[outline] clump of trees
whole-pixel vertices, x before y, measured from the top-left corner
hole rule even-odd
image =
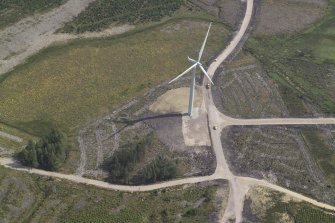
[[[30,140],[27,145],[18,155],[19,160],[25,165],[30,167],[43,169],[47,170],[52,171],[58,170],[64,163],[66,159],[69,149],[69,145],[67,144],[67,140],[64,134],[54,129],[44,136],[36,143]]]
[[[129,184],[129,174],[134,168],[135,164],[139,162],[143,159],[145,154],[145,150],[152,145],[153,141],[153,134],[150,134],[149,136],[142,140],[136,143],[128,144],[126,148],[116,151],[106,165],[109,172],[109,180],[114,183]]]
[[[168,180],[173,178],[176,177],[177,173],[177,168],[175,162],[171,161],[160,156],[159,157],[145,167],[143,171],[143,183],[155,183],[153,182]]]
[[[106,161],[105,165],[105,169],[109,172],[109,181],[113,183],[126,184],[151,183],[158,181],[167,180],[173,178],[177,175],[177,168],[175,162],[164,158],[159,156],[153,161],[147,165],[142,170],[134,170],[135,166],[142,162],[146,154],[146,151],[151,147],[156,145],[155,140],[156,139],[154,133],[150,133],[147,137],[136,142],[131,143],[126,145],[126,148],[124,148],[115,152],[110,159]]]

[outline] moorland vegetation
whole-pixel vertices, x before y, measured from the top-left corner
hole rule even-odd
[[[56,128],[64,132],[69,136],[79,127],[85,123],[112,111],[118,106],[132,98],[140,96],[152,87],[172,77],[186,67],[185,55],[196,55],[208,26],[207,22],[187,20],[177,20],[130,35],[114,38],[87,40],[79,40],[66,45],[51,47],[34,56],[25,64],[17,68],[0,79],[0,122],[39,136],[47,132],[52,128]],[[222,24],[215,24],[211,31],[204,56],[204,61],[221,49],[227,37],[228,32]]]
[[[20,223],[25,222],[55,222],[66,223],[119,222],[130,223],[139,222],[143,223],[148,222],[155,222],[159,223],[174,222],[178,221],[190,223],[199,222],[207,222],[212,215],[215,215],[218,207],[216,203],[216,194],[217,190],[224,187],[219,184],[210,186],[202,185],[204,186],[193,185],[187,188],[176,187],[140,193],[134,192],[132,193],[108,190],[86,185],[73,183],[68,181],[39,176],[9,169],[0,166],[0,183],[1,187],[0,194],[1,199],[0,206],[0,221]],[[193,209],[193,215],[184,215],[188,212]]]
[[[131,0],[96,0],[90,4],[86,10],[81,13],[72,21],[66,24],[63,29],[63,32],[73,32],[80,33],[88,31],[98,31],[108,27],[114,23],[126,23],[135,24],[161,20],[164,16],[171,16],[172,13],[180,8],[184,0],[171,0],[167,1],[163,0],[139,0],[135,1]]]
[[[260,222],[269,223],[274,223],[278,222],[278,217],[281,215],[287,215],[286,219],[292,219],[296,223],[321,223],[319,222],[326,223],[331,223],[335,221],[335,217],[333,212],[328,212],[319,208],[314,207],[308,203],[291,201],[285,202],[283,201],[282,196],[286,196],[274,191],[271,195],[273,201],[271,205],[269,205],[264,216]]]
[[[335,57],[335,0],[330,0],[327,12],[323,19],[310,28],[301,33],[287,34],[277,35],[273,36],[269,35],[255,35],[247,41],[246,50],[256,57],[264,67],[268,75],[278,84],[280,92],[288,109],[292,116],[302,116],[307,115],[308,111],[304,103],[311,103],[327,115],[335,115],[335,87],[329,82],[334,75]]]

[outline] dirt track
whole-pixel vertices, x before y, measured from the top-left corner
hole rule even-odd
[[[19,142],[19,143],[23,141],[23,139],[19,137],[13,135],[0,131],[0,137],[6,138],[13,141],[18,142]]]

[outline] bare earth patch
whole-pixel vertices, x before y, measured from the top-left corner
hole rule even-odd
[[[57,8],[43,14],[28,17],[11,26],[8,27],[0,31],[0,75],[9,71],[15,66],[24,62],[27,58],[56,41],[61,40],[64,36],[59,37],[54,35],[54,32],[62,27],[67,22],[71,20],[87,7],[89,3],[93,2],[95,0],[83,0],[79,1],[75,0],[69,0],[69,1]]]
[[[150,107],[150,111],[157,113],[170,113],[174,112],[179,113],[187,113],[189,100],[189,88],[185,87],[174,89],[168,91],[157,99]],[[196,87],[195,93],[194,108],[198,110],[201,105],[202,101],[202,96],[201,89],[200,87]]]
[[[276,201],[274,198],[274,191],[260,186],[255,186],[250,189],[246,195],[246,198],[244,206],[244,222],[250,222],[248,223],[257,222],[264,222],[267,212],[271,208],[276,205]],[[286,213],[281,213],[277,212],[279,213],[275,213],[276,217],[276,222],[281,223],[293,223],[294,221],[292,217]],[[287,195],[281,194],[275,192],[276,196],[285,197],[286,200],[282,202],[288,203],[289,201],[301,202]]]
[[[252,201],[250,205],[250,208],[252,212],[253,213],[260,217],[264,217],[266,213],[267,207],[274,205],[271,197],[271,190],[261,187],[252,187],[248,192],[246,195],[246,200],[251,199]]]
[[[201,106],[195,114],[191,117],[187,116],[183,116],[182,121],[183,119],[183,133],[185,144],[188,146],[210,146],[211,144],[210,138],[208,130],[208,126],[207,113],[205,108],[204,101]]]
[[[287,109],[283,101],[276,85],[268,76],[260,64],[253,56],[240,53],[240,55],[227,65],[224,67],[223,71],[214,76],[214,81],[216,84],[212,88],[213,99],[216,106],[221,112],[232,117],[247,118],[283,117],[287,117],[288,113]]]
[[[231,0],[189,0],[188,2],[207,11],[209,13],[222,19],[234,28],[237,28],[241,19],[239,18],[244,16],[243,15],[244,11],[243,1]]]
[[[206,110],[204,106],[201,88],[196,85],[193,115],[192,118],[186,115],[182,117],[182,131],[184,138],[184,142],[186,146],[211,146],[208,130],[208,126],[207,119]],[[168,91],[164,94],[159,97],[150,107],[151,112],[166,114],[171,113],[187,113],[189,100],[189,88],[185,87],[174,89]],[[174,141],[173,139],[170,140]]]
[[[125,149],[129,144],[137,142],[140,139],[148,137],[148,135],[154,135],[154,143],[152,147],[148,148],[145,157],[141,162],[137,164],[131,176],[136,180],[144,167],[158,156],[161,156],[177,162],[180,175],[177,177],[186,176],[191,176],[206,175],[210,174],[214,171],[216,163],[214,154],[211,147],[208,131],[207,117],[203,102],[202,93],[200,87],[196,91],[196,96],[195,105],[197,108],[196,116],[191,121],[181,114],[176,112],[186,112],[188,104],[188,94],[189,88],[184,86],[189,84],[189,76],[176,83],[169,85],[164,83],[151,90],[144,96],[130,101],[110,114],[87,125],[79,131],[78,139],[81,155],[79,165],[76,171],[76,175],[83,175],[104,180],[109,174],[103,170],[103,164],[115,151]]]

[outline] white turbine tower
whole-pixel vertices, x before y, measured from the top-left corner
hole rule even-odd
[[[192,116],[193,106],[194,97],[194,93],[196,77],[196,67],[199,66],[201,71],[203,72],[205,76],[209,79],[212,84],[214,85],[214,84],[204,68],[200,62],[204,49],[207,39],[211,26],[211,22],[210,24],[207,33],[202,46],[199,53],[198,59],[197,61],[188,57],[188,60],[194,64],[186,70],[175,78],[169,82],[169,84],[173,82],[181,77],[187,73],[192,70],[192,78],[190,88],[189,102],[188,113],[189,116]]]

